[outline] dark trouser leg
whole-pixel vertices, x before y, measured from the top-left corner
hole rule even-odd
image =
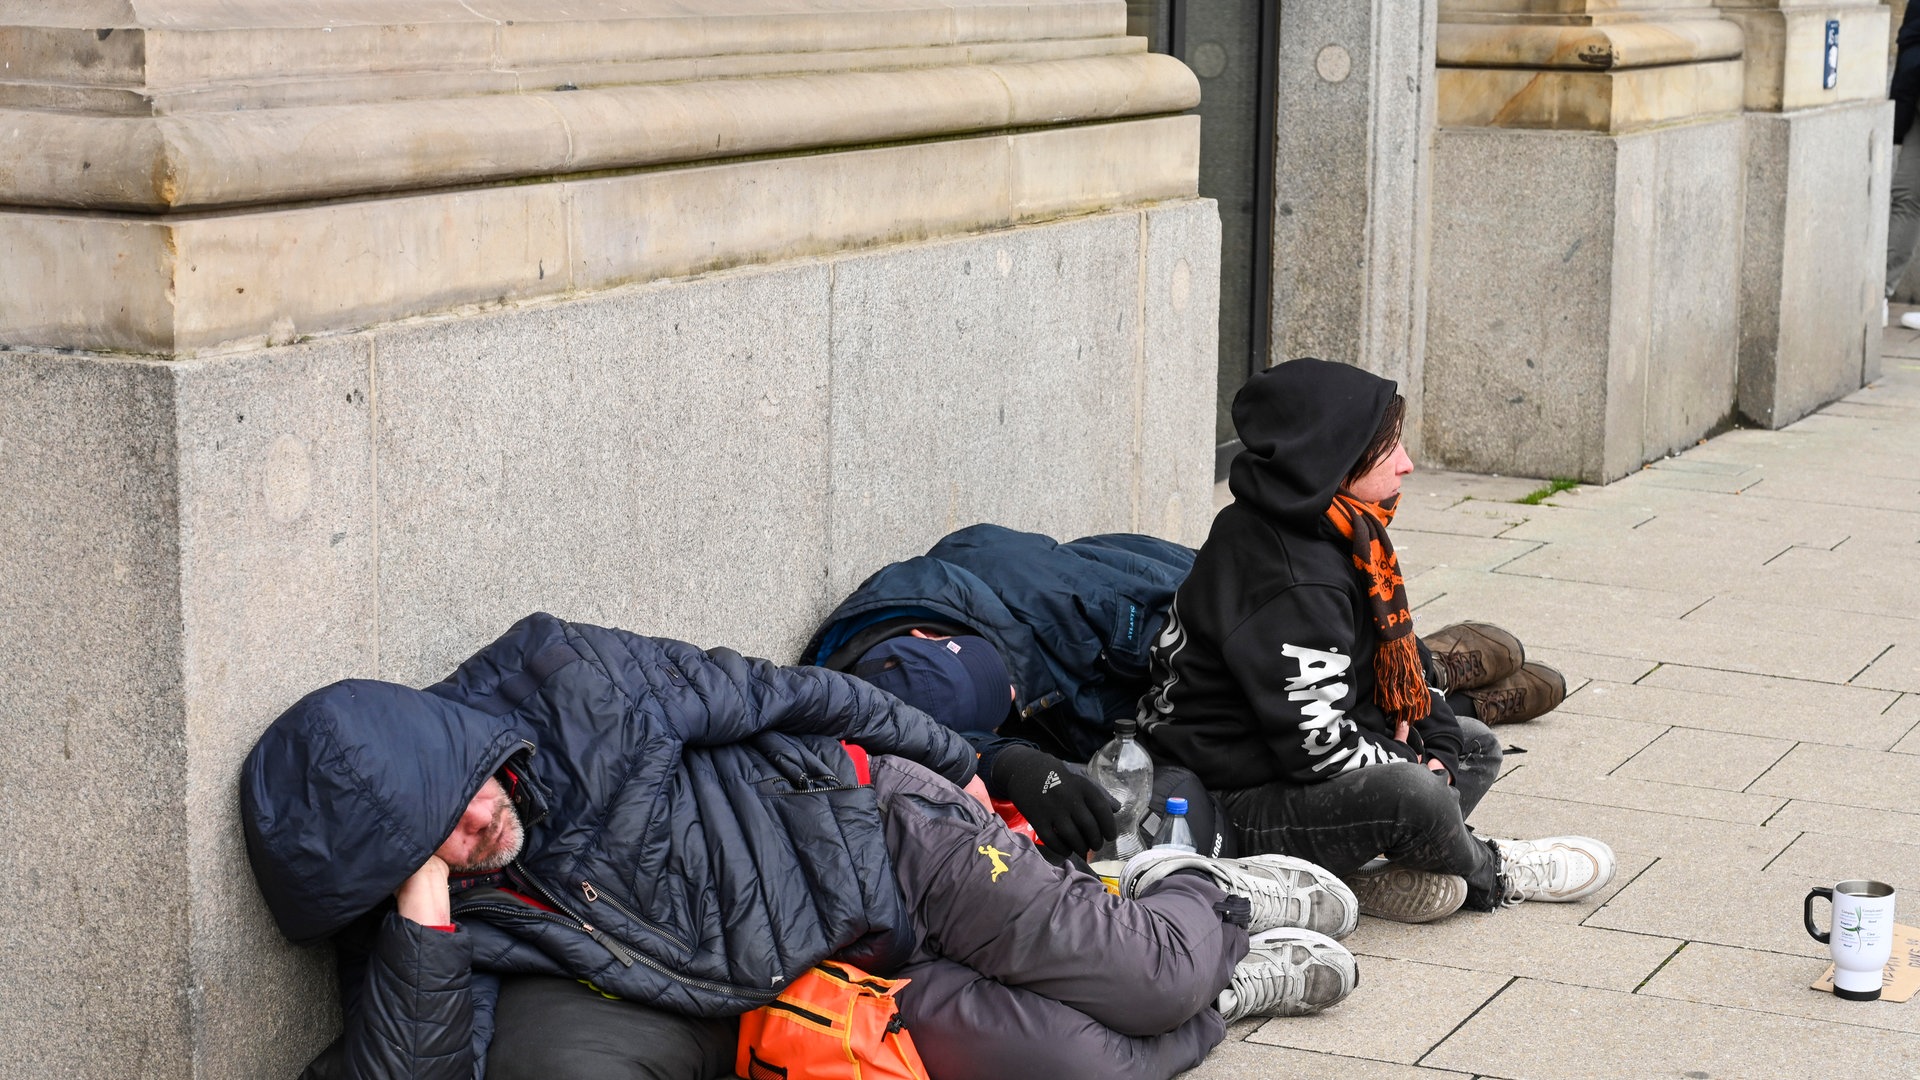
[[[1225,1025],[1217,1009],[1203,1009],[1170,1033],[1145,1038],[1126,1036],[1080,1012],[1044,996],[996,981],[954,961],[936,959],[911,966],[899,974],[912,981],[898,994],[903,1017],[930,1074],[938,1080],[1003,1080],[1015,1077],[1044,1077],[1048,1080],[1127,1078],[1131,1080],[1158,1080],[1197,1066],[1224,1037]],[[1115,994],[1137,993],[1139,988],[1115,986]]]
[[[877,757],[872,773],[900,886],[915,917],[922,942],[916,961],[944,957],[997,981],[1065,1005],[1124,1035],[1149,1036],[1175,1031],[1211,1005],[1248,949],[1245,929],[1224,923],[1216,908],[1226,895],[1199,875],[1171,875],[1141,899],[1126,902],[1107,893],[1096,877],[1049,863],[1029,841],[1016,836],[970,797],[921,767],[895,757]],[[982,1030],[980,1038],[998,1038],[993,1030]]]
[[[1465,828],[1461,793],[1421,765],[1402,762],[1362,768],[1313,785],[1276,784],[1221,793],[1243,853],[1276,852],[1310,860],[1343,877],[1378,855],[1412,868],[1459,875],[1467,880],[1469,907],[1489,911],[1495,903],[1496,860],[1489,846]]]
[[[1469,716],[1457,716],[1463,739],[1463,747],[1459,759],[1459,768],[1452,780],[1459,797],[1461,818],[1468,818],[1499,775],[1503,757],[1499,739],[1488,726]]]
[[[738,1020],[692,1018],[634,1002],[610,999],[580,983],[559,977],[519,976],[503,978],[496,1014],[496,1031],[487,1057],[487,1080],[566,1080],[577,1077],[603,1080],[706,1080],[733,1076]]]

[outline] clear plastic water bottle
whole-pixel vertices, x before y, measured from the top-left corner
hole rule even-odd
[[[1165,805],[1165,815],[1155,839],[1154,850],[1164,849],[1191,853],[1197,850],[1187,817],[1188,801],[1180,796],[1167,797]]]
[[[1148,809],[1152,793],[1153,773],[1151,758],[1136,740],[1137,723],[1129,717],[1115,721],[1115,738],[1095,754],[1088,765],[1088,775],[1119,803],[1116,813],[1117,838],[1096,852],[1095,861],[1127,860],[1142,850],[1139,832],[1141,823]]]

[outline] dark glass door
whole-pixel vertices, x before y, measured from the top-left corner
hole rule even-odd
[[[1236,448],[1229,409],[1232,396],[1250,374],[1265,367],[1269,350],[1272,230],[1275,93],[1279,6],[1274,0],[1129,0],[1129,33],[1148,38],[1150,49],[1178,57],[1196,72],[1202,88],[1199,193],[1218,202],[1222,231],[1216,441],[1219,446],[1216,473],[1223,476],[1226,462]]]

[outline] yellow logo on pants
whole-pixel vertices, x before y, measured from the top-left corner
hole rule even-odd
[[[1008,872],[1009,868],[1004,859],[1011,857],[1010,853],[1004,852],[990,845],[981,846],[977,849],[978,853],[988,856],[992,864],[992,872],[991,881],[996,883],[1000,875]]]

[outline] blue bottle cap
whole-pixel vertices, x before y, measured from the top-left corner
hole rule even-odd
[[[1188,801],[1181,797],[1169,797],[1166,801],[1166,813],[1174,815],[1185,815],[1188,810]]]

